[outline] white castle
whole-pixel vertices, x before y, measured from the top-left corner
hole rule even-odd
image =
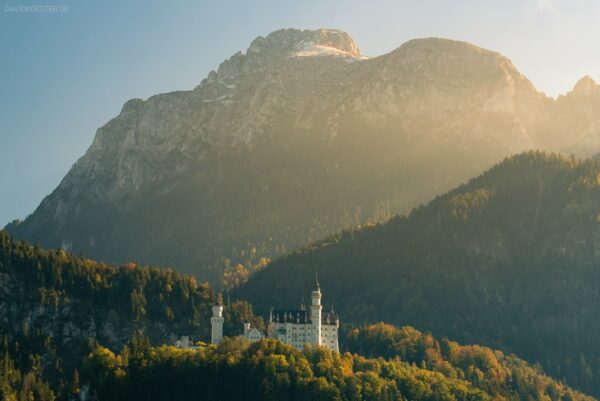
[[[224,321],[223,312],[224,307],[219,304],[212,306],[213,317],[212,315],[211,320],[211,342],[215,344],[219,344],[223,337],[223,325]],[[205,347],[207,345],[201,342],[196,343],[192,336],[184,335],[174,342],[175,347],[179,348],[192,349],[197,349],[201,347]]]
[[[338,337],[339,320],[333,311],[322,311],[320,286],[316,278],[316,286],[311,295],[310,314],[303,305],[298,309],[289,309],[271,310],[269,320],[267,336],[291,345],[298,349],[302,350],[306,344],[319,345],[339,352]],[[223,307],[218,305],[213,307],[213,316],[211,319],[212,333],[211,343],[219,344],[223,337]],[[266,336],[256,328],[251,328],[250,323],[244,323],[244,336],[251,341],[258,341]]]
[[[219,344],[223,337],[223,325],[224,321],[223,314],[223,305],[216,305],[212,307],[213,317],[211,317],[211,342],[215,344]]]

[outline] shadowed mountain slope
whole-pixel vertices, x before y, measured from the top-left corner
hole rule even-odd
[[[384,224],[344,233],[314,244],[275,261],[252,277],[248,283],[235,291],[235,295],[251,302],[259,312],[265,313],[272,306],[288,305],[303,296],[298,290],[307,285],[317,270],[327,302],[332,302],[343,322],[354,323],[384,320],[399,324],[406,324],[465,342],[482,344],[519,354],[532,363],[539,362],[548,373],[592,394],[600,394],[600,303],[600,162],[591,159],[585,162],[541,153],[525,153],[505,160],[480,176],[423,206],[412,211],[408,217],[397,217]]]

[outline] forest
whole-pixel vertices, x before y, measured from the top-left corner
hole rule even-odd
[[[338,353],[319,347],[308,346],[301,352],[291,346],[271,339],[250,343],[243,337],[226,338],[218,347],[212,345],[198,350],[186,350],[167,346],[153,347],[147,342],[138,340],[117,354],[99,345],[90,353],[82,374],[82,383],[90,383],[79,390],[103,400],[347,400],[476,401],[499,400],[589,401],[593,399],[554,381],[514,356],[505,356],[501,352],[478,346],[461,346],[445,339],[438,341],[428,334],[422,334],[409,327],[398,329],[389,325],[379,324],[373,326],[354,329],[346,341],[349,348],[361,348],[371,356],[367,357],[351,352]]]
[[[548,374],[593,395],[600,396],[600,295],[597,284],[600,280],[600,163],[593,159],[582,161],[554,154],[527,152],[507,159],[465,184],[412,211],[409,215],[394,217],[387,223],[350,230],[309,245],[274,261],[233,292],[232,297],[250,301],[259,313],[265,313],[272,306],[292,305],[309,290],[314,273],[318,272],[326,305],[334,304],[344,323],[360,324],[386,321],[400,326],[407,325],[464,343],[484,345],[507,352],[513,352],[531,363],[539,362]]]
[[[593,399],[552,379],[517,357],[480,346],[462,346],[444,338],[438,339],[409,327],[398,328],[383,323],[365,326],[344,325],[341,339],[342,353],[331,352],[319,347],[308,347],[302,352],[272,339],[250,344],[240,335],[242,321],[250,321],[264,330],[264,320],[255,314],[251,304],[224,296],[226,340],[218,346],[210,345],[193,351],[171,347],[170,333],[191,334],[198,340],[208,340],[210,306],[220,297],[207,284],[197,284],[194,279],[171,270],[133,265],[115,266],[97,262],[59,250],[46,250],[12,238],[0,230],[0,329],[0,398],[8,400],[67,400],[92,395],[101,400],[137,399],[278,400],[326,399],[331,400],[382,400],[391,399],[459,401],[498,400],[585,401]]]
[[[207,341],[210,337],[210,309],[219,296],[206,284],[198,284],[193,277],[179,274],[176,270],[140,266],[133,263],[120,266],[110,265],[60,250],[46,250],[23,241],[16,241],[6,231],[0,230],[0,332],[2,363],[2,386],[18,395],[17,399],[31,399],[27,394],[39,392],[33,399],[47,399],[47,385],[57,397],[67,398],[79,367],[96,342],[118,350],[129,342],[133,333],[141,332],[155,343],[171,343],[177,335],[192,335],[197,339]],[[250,321],[262,328],[262,319],[254,316],[251,305],[243,301],[231,302],[226,301],[224,333],[228,336],[241,333],[243,321]]]

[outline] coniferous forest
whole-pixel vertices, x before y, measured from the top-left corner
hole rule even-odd
[[[308,246],[275,261],[234,292],[237,297],[250,301],[262,314],[272,305],[286,305],[300,299],[316,270],[323,284],[326,303],[333,304],[345,321],[357,324],[385,321],[400,325],[409,325],[466,343],[480,344],[515,353],[533,363],[538,363],[551,375],[591,394],[600,395],[600,295],[598,291],[600,251],[600,163],[594,159],[581,161],[574,158],[539,152],[528,152],[509,158],[465,184],[404,216],[395,217],[387,223],[345,232]]]
[[[217,296],[207,284],[197,284],[194,278],[182,275],[171,269],[143,267],[132,264],[113,266],[71,254],[62,250],[45,250],[22,241],[16,241],[0,229],[0,336],[3,360],[1,377],[5,394],[9,394],[8,387],[16,392],[48,394],[48,389],[64,397],[69,391],[87,354],[97,342],[117,350],[127,343],[133,334],[140,333],[155,343],[172,343],[175,335],[191,335],[207,340],[210,330],[209,319],[211,306],[216,302]],[[228,335],[238,334],[243,321],[250,321],[260,327],[262,320],[254,317],[251,306],[244,302],[227,303],[224,333]]]
[[[251,344],[240,335],[242,321],[250,321],[262,328],[262,319],[254,315],[250,304],[240,301],[226,301],[225,340],[217,347],[209,345],[196,350],[184,350],[169,346],[169,333],[189,333],[207,341],[209,327],[207,310],[217,297],[207,285],[199,285],[190,277],[180,276],[172,270],[129,265],[118,267],[97,262],[62,251],[47,251],[13,239],[5,231],[0,231],[0,273],[2,277],[2,333],[0,373],[0,394],[4,400],[64,400],[76,398],[106,400],[295,400],[312,399],[335,400],[518,400],[593,400],[543,374],[538,366],[532,366],[512,355],[479,346],[462,346],[444,338],[440,340],[409,327],[398,328],[384,324],[352,327],[347,326],[341,343],[342,354],[317,347],[308,347],[302,352],[273,339]]]

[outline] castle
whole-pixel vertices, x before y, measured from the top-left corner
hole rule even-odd
[[[339,351],[338,338],[339,319],[333,311],[323,311],[321,301],[322,296],[317,277],[315,287],[311,294],[311,301],[310,312],[303,306],[298,309],[285,309],[271,310],[268,325],[267,337],[279,340],[301,350],[307,344],[323,346],[331,350]],[[223,306],[217,304],[213,309],[213,317],[211,318],[212,332],[211,343],[218,344],[223,338]],[[250,323],[244,323],[244,336],[251,341],[258,341],[266,336],[256,328],[251,328]]]

